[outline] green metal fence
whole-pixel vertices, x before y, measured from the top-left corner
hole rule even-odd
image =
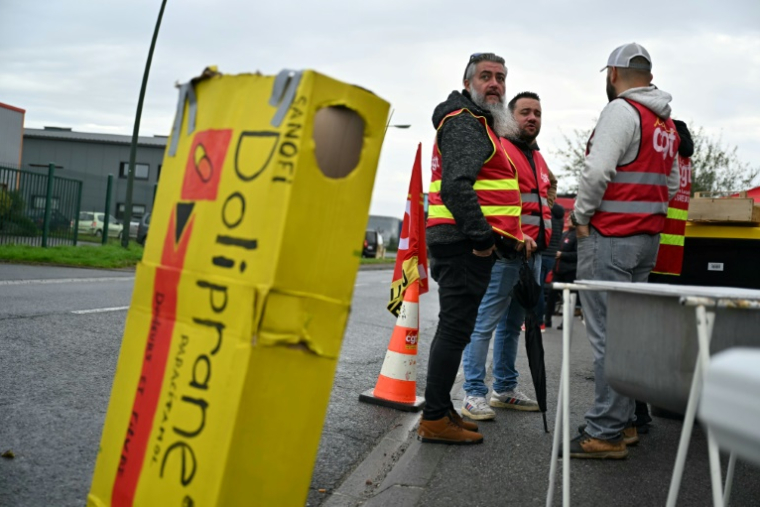
[[[46,173],[39,173],[0,166],[0,244],[19,244],[41,246],[76,245],[78,233],[78,221],[80,209],[82,181],[55,176],[55,167],[51,164]]]

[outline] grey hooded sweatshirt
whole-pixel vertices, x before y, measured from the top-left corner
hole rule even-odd
[[[587,225],[600,205],[608,184],[616,176],[616,167],[633,162],[638,155],[641,138],[641,128],[639,114],[624,98],[634,101],[648,108],[655,114],[664,119],[670,118],[671,110],[669,104],[672,99],[671,95],[651,85],[646,87],[631,88],[622,93],[605,107],[601,113],[588,147],[589,151],[581,173],[574,211],[577,222],[582,225]],[[676,156],[668,181],[669,200],[678,192],[680,175]]]

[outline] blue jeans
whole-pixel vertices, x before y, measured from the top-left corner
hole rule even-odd
[[[586,322],[586,330],[594,355],[595,383],[595,398],[593,407],[585,414],[586,422],[586,433],[595,438],[606,440],[618,439],[626,424],[635,420],[635,401],[618,393],[611,388],[606,380],[604,364],[606,347],[607,292],[589,291],[580,291]],[[578,238],[578,261],[577,278],[585,280],[599,280],[633,282],[646,282],[649,274],[655,265],[659,244],[659,235],[638,235],[626,237],[604,237],[591,227],[590,236],[586,238]]]
[[[514,389],[517,385],[518,374],[514,367],[521,326],[524,319],[524,309],[511,297],[513,288],[517,283],[522,262],[519,258],[513,260],[497,260],[492,270],[491,277],[486,293],[480,304],[474,331],[463,355],[463,366],[465,378],[464,389],[468,396],[486,396],[489,388],[485,385],[486,363],[490,339],[496,329],[494,348],[493,389],[498,392],[502,392]],[[536,261],[540,262],[540,255],[534,255],[529,263],[533,267]],[[503,329],[500,333],[497,325]]]
[[[545,301],[545,287],[544,287],[546,278],[549,272],[553,270],[556,260],[555,256],[546,254],[541,256],[541,268],[540,281],[541,291],[539,300],[536,311],[536,314],[542,322],[548,321],[545,317],[545,310],[546,306]]]

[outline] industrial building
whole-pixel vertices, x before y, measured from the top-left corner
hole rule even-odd
[[[118,218],[122,217],[125,205],[131,136],[110,134],[75,132],[71,128],[46,127],[42,129],[24,128],[21,169],[45,173],[50,163],[56,164],[55,175],[82,181],[81,210],[104,210],[108,175],[112,174],[114,180],[111,201],[111,214]],[[151,211],[156,186],[160,175],[167,137],[163,136],[148,137],[140,136],[138,142],[134,181],[132,217],[138,218]]]

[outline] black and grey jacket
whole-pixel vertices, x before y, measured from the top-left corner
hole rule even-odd
[[[474,114],[485,117],[489,125],[493,128],[493,119],[491,113],[476,106],[467,91],[458,92],[454,90],[445,101],[437,106],[432,117],[434,128],[438,129],[437,141],[442,163],[441,198],[444,204],[454,217],[456,224],[441,224],[427,229],[427,241],[432,255],[442,257],[464,253],[473,249],[486,250],[498,242],[496,246],[514,250],[514,244],[504,246],[511,241],[495,234],[483,215],[473,186],[481,169],[493,152],[494,147],[483,124],[470,114],[462,114],[448,119],[439,130],[438,128],[443,118],[450,113],[465,108]]]

